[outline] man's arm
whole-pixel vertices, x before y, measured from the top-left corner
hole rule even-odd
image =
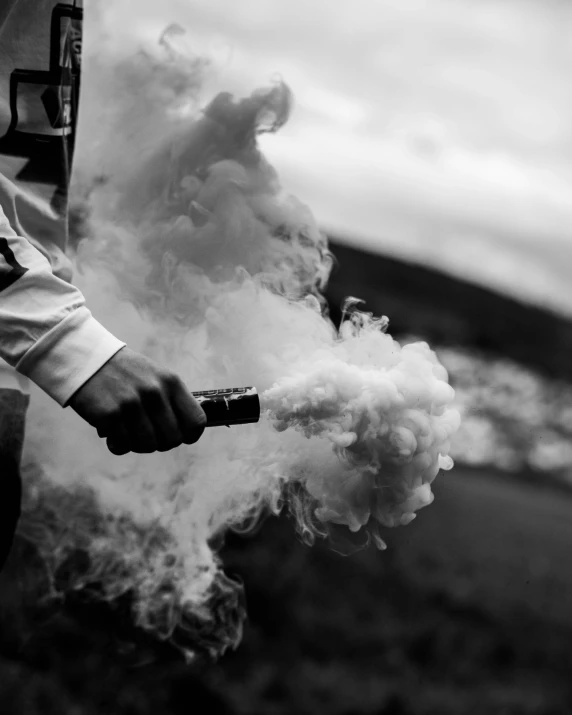
[[[130,350],[95,320],[85,305],[84,297],[78,289],[53,274],[48,260],[25,239],[14,232],[0,207],[0,357],[28,377],[62,406],[69,405],[104,436],[112,453],[164,451],[199,439],[206,423],[204,412],[176,375],[155,365],[152,361]]]

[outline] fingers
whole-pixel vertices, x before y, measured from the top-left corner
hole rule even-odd
[[[159,388],[142,390],[137,397],[124,402],[119,410],[99,425],[97,429],[99,436],[106,439],[109,451],[115,455],[122,455],[132,452],[143,454],[157,451],[164,452],[175,448],[183,444],[193,444],[200,438],[206,425],[206,416],[196,399],[189,393],[182,382],[174,376],[169,376]]]
[[[129,435],[119,418],[112,420],[107,420],[106,424],[102,424],[96,429],[99,437],[106,440],[107,446],[111,453],[118,456],[124,455],[130,451],[129,442]]]
[[[121,411],[114,415],[99,426],[97,430],[99,436],[106,439],[108,448],[111,453],[118,456],[131,452],[142,453],[150,453],[157,450],[157,441],[152,423],[139,401],[133,400],[122,406]]]
[[[145,410],[143,409],[141,404],[128,406],[124,413],[123,423],[128,434],[129,440],[130,451],[143,454],[157,451],[157,440],[152,420]]]
[[[181,381],[176,378],[171,385],[170,394],[171,398],[170,402],[179,427],[183,442],[186,444],[192,444],[198,441],[204,431],[207,421],[206,415],[197,401],[189,392]]]
[[[121,424],[111,435],[107,436],[106,443],[109,451],[116,456],[121,456],[130,452],[129,437],[127,432]]]
[[[178,422],[167,395],[162,392],[154,392],[147,396],[145,403],[148,413],[152,418],[152,424],[155,436],[156,446],[157,451],[164,452],[175,448],[179,446],[183,443],[183,438],[179,427]]]

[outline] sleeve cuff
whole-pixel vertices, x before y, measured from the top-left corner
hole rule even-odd
[[[94,318],[86,307],[79,307],[39,340],[24,356],[16,366],[17,370],[36,384],[62,406],[66,405],[76,391],[121,349],[125,347],[125,343],[117,339]]]

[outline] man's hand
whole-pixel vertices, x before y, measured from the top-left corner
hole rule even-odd
[[[206,417],[200,405],[187,389],[177,375],[158,366],[149,359],[127,348],[122,348],[72,396],[69,404],[83,419],[96,428],[100,437],[106,438],[108,448],[113,454],[122,455],[129,452],[146,453],[170,450],[182,444],[193,444],[200,438],[206,425]]]

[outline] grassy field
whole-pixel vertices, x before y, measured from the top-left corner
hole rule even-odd
[[[232,713],[248,715],[469,715],[556,715],[572,712],[572,498],[563,492],[523,485],[499,476],[459,469],[438,478],[435,501],[411,526],[384,534],[390,548],[382,553],[370,549],[343,558],[321,543],[311,548],[299,543],[287,518],[269,520],[253,538],[231,537],[223,551],[226,565],[245,580],[249,618],[242,646],[216,664],[185,665],[169,648],[146,645],[121,653],[101,611],[53,614],[49,619],[23,607],[15,585],[22,570],[15,558],[1,582],[0,714],[5,715],[178,715],[184,713]]]

